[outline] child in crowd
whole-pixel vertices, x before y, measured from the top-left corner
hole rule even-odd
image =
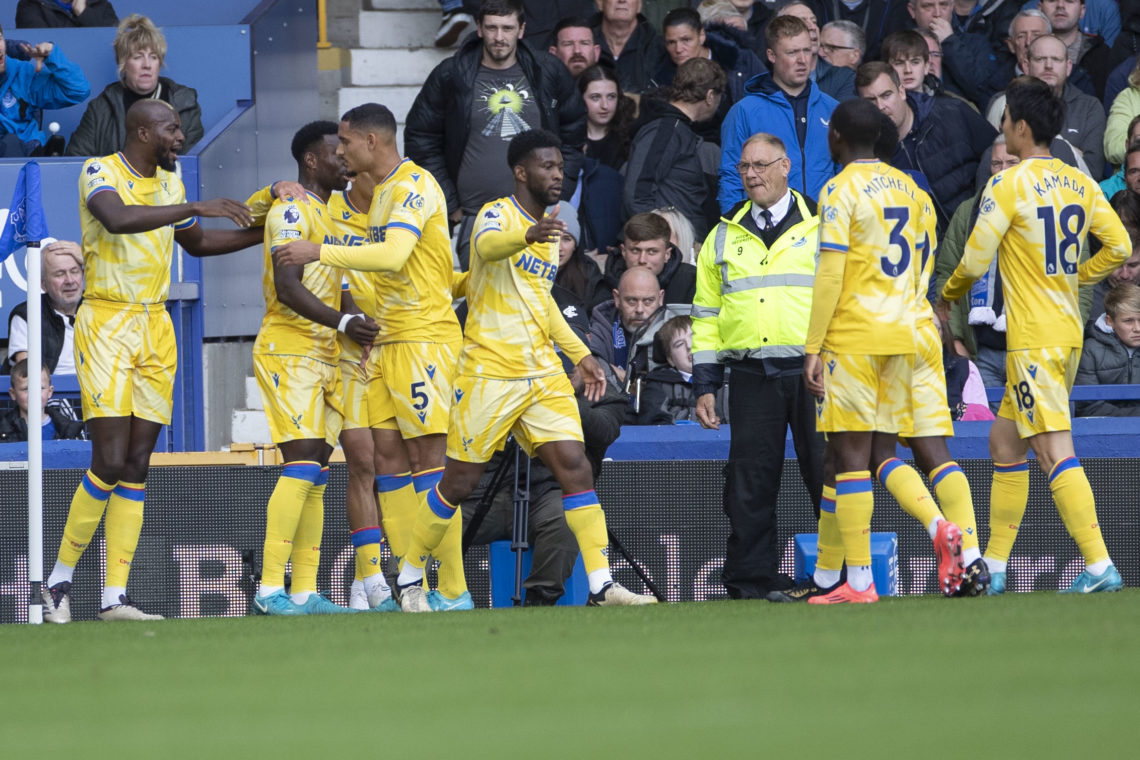
[[[1126,282],[1116,286],[1104,298],[1105,313],[1087,328],[1081,357],[1075,381],[1077,385],[1140,384],[1140,308],[1140,286]],[[1077,416],[1140,416],[1140,400],[1095,400],[1076,404]]]
[[[27,360],[23,358],[12,367],[9,395],[17,406],[0,416],[0,442],[19,442],[28,440],[28,421],[29,397],[28,388],[29,382]],[[41,405],[43,411],[42,420],[43,440],[79,439],[84,437],[83,422],[70,418],[54,407],[49,407],[48,402],[52,396],[53,391],[49,371],[44,367],[41,374],[42,378]]]

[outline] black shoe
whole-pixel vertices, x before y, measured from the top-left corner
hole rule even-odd
[[[449,48],[456,44],[465,30],[474,25],[474,18],[462,10],[457,10],[444,13],[438,30],[434,39],[434,46],[440,48]]]
[[[807,579],[787,590],[775,590],[770,592],[766,598],[769,602],[783,603],[804,602],[813,597],[828,594],[842,585],[842,581],[830,587],[822,588],[816,584],[813,577],[809,576]]]
[[[968,597],[985,595],[991,582],[991,577],[984,559],[980,557],[965,567],[960,589],[954,596]]]

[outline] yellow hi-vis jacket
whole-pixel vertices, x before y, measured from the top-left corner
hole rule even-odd
[[[803,220],[786,229],[770,249],[741,223],[750,212],[752,204],[746,201],[730,217],[724,217],[706,239],[698,256],[696,290],[691,314],[693,321],[693,361],[695,365],[759,359],[768,375],[775,376],[801,370],[810,315],[818,249],[819,220],[802,196],[793,190],[791,194]]]

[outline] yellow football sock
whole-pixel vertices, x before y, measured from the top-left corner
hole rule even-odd
[[[428,556],[437,550],[456,512],[457,508],[446,501],[439,493],[438,488],[432,488],[427,494],[427,498],[422,502],[411,532],[411,540],[404,560],[406,564],[421,570],[425,567]]]
[[[307,493],[295,534],[292,555],[292,581],[290,590],[292,594],[317,591],[317,578],[323,529],[324,503],[323,499],[329,475],[329,467],[323,467],[317,479]]]
[[[928,528],[942,514],[918,472],[898,458],[890,458],[881,464],[876,473],[878,479],[896,500],[904,511],[919,521],[923,528]]]
[[[994,462],[990,501],[990,538],[984,554],[985,557],[1007,562],[1027,505],[1029,489],[1029,476],[1027,460],[1005,464]]]
[[[411,537],[411,530],[420,506],[420,499],[416,492],[410,471],[393,475],[379,475],[376,479],[378,497],[380,502],[383,531],[393,555],[397,557],[405,556]]]
[[[870,526],[873,509],[873,496],[870,472],[865,470],[838,474],[836,480],[836,515],[848,566],[871,566]]]
[[[818,525],[818,540],[816,568],[823,570],[829,570],[838,571],[842,569],[844,560],[844,547],[836,516],[836,487],[824,485]]]
[[[105,530],[106,538],[106,560],[105,587],[126,588],[130,568],[142,528],[145,493],[145,484],[119,481],[107,502]]]
[[[586,574],[601,570],[609,571],[608,549],[609,541],[604,515],[594,489],[580,493],[564,496],[562,500],[565,518],[578,543]]]
[[[261,584],[270,587],[283,587],[285,568],[292,552],[295,537],[308,494],[320,476],[322,466],[312,461],[297,461],[286,464],[267,505],[266,536],[264,545]]]
[[[355,571],[354,580],[360,580],[382,572],[381,553],[382,532],[379,526],[370,526],[351,532],[351,540],[355,554]]]
[[[66,566],[74,568],[83,552],[89,544],[102,517],[108,501],[116,484],[107,484],[88,470],[75,492],[69,510],[58,554],[58,561]]]
[[[956,462],[951,461],[934,468],[930,474],[930,479],[943,512],[947,519],[954,523],[960,528],[962,535],[962,547],[964,551],[978,548],[978,539],[975,514],[968,480]]]
[[[456,599],[467,592],[462,553],[462,517],[461,510],[456,510],[437,547],[433,550],[432,554],[439,564],[437,570],[437,587],[440,594],[449,599]],[[421,503],[426,504],[428,492],[433,491],[442,477],[443,467],[415,473],[412,477],[416,494]]]
[[[1075,539],[1087,565],[1110,559],[1097,519],[1093,492],[1083,469],[1076,457],[1068,457],[1056,463],[1049,475],[1049,483],[1056,506],[1070,535]]]

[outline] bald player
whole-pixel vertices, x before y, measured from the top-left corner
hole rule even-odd
[[[79,204],[86,287],[75,325],[75,359],[84,415],[92,442],[92,461],[71,503],[58,555],[43,596],[47,622],[70,622],[70,594],[74,569],[106,511],[106,578],[98,617],[103,620],[155,620],[161,616],[144,613],[127,596],[128,573],[141,530],[148,463],[162,426],[170,422],[177,355],[172,323],[165,309],[175,239],[189,254],[200,257],[228,253],[254,245],[261,237],[245,204],[225,198],[186,203],[184,186],[174,171],[184,138],[178,113],[163,101],[147,99],[132,104],[126,116],[127,138],[121,152],[85,161],[80,177]],[[235,230],[204,230],[197,217],[227,218],[239,227]]]

